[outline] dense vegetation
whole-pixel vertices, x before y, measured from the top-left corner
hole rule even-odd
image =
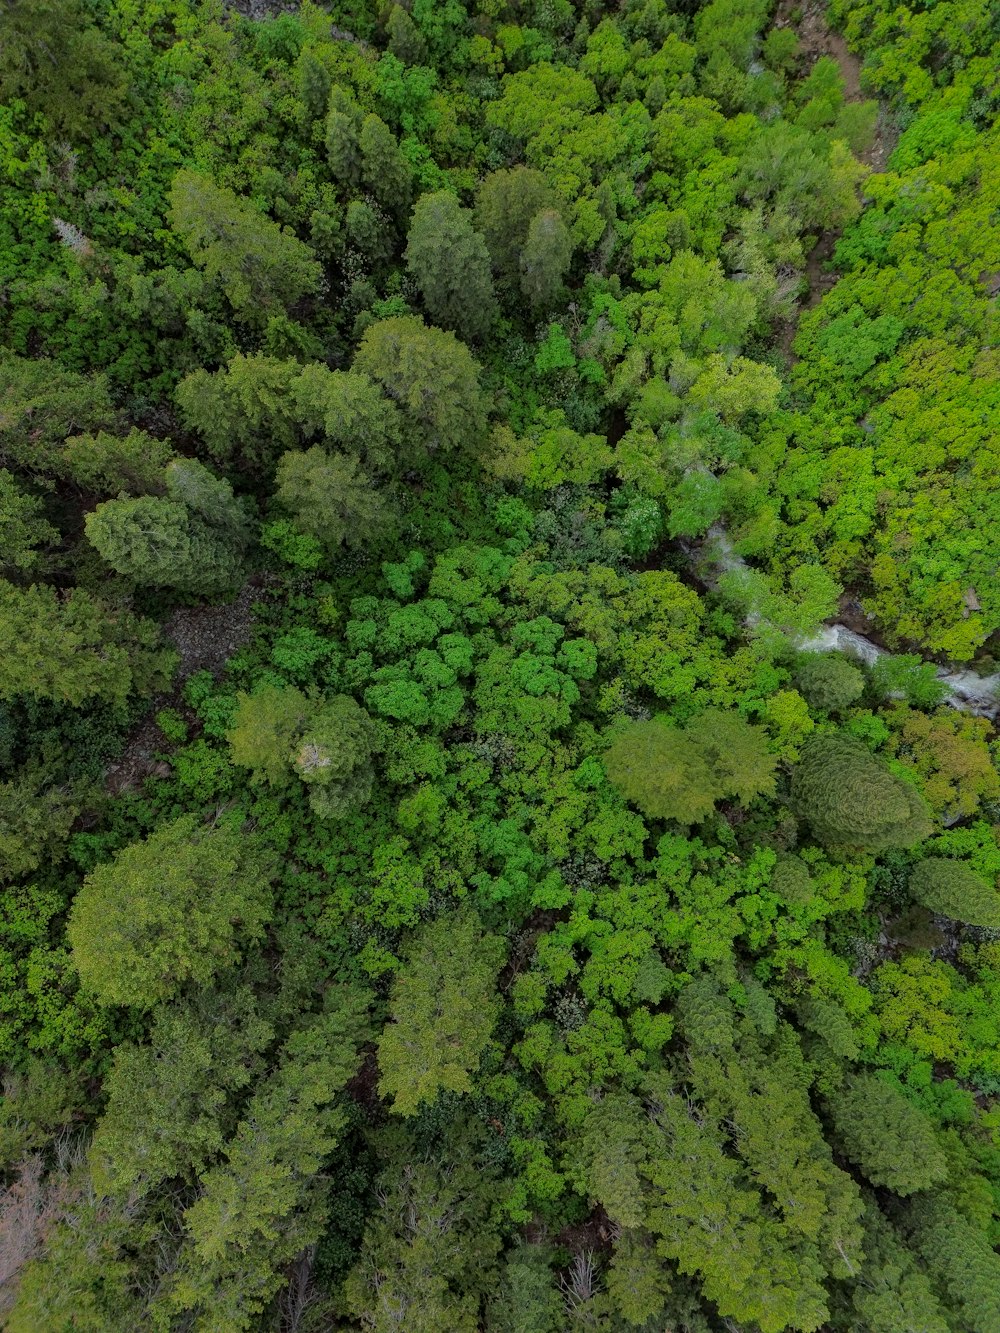
[[[8,0],[0,17],[0,1145],[0,1322],[13,1333],[368,1329],[378,1333],[553,1333],[573,1329],[707,1332],[998,1333],[1000,1314],[1000,792],[991,720],[946,707],[935,661],[990,671],[999,634],[1000,11],[988,0],[833,0],[828,17],[756,0],[352,0],[249,18],[215,0]],[[839,605],[893,651],[874,668],[802,647]]]

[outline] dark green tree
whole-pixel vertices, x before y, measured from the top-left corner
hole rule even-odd
[[[191,459],[178,459],[165,468],[166,496],[104,501],[87,517],[85,526],[88,539],[110,566],[138,583],[209,594],[233,589],[241,577],[242,557],[249,540],[249,524],[243,503],[235,498],[228,483]]]
[[[273,1037],[273,1028],[258,1015],[253,995],[246,986],[197,991],[187,1003],[160,1007],[148,1043],[125,1042],[116,1049],[113,1066],[103,1084],[108,1103],[88,1149],[92,1180],[99,1193],[134,1199],[150,1192],[166,1180],[191,1176],[215,1158],[225,1142],[224,1115],[228,1100],[251,1081],[259,1068],[259,1055]]]
[[[484,178],[477,190],[475,208],[475,225],[484,237],[496,273],[511,291],[520,290],[522,254],[531,224],[538,215],[557,208],[559,199],[539,171],[522,166],[492,172]]]
[[[12,474],[5,469],[0,469],[0,571],[6,574],[24,574],[38,567],[43,557],[38,547],[50,546],[59,540],[59,533],[44,517],[44,503],[40,497],[23,489]]]
[[[843,1088],[830,1096],[830,1109],[839,1143],[848,1158],[859,1166],[868,1180],[902,1195],[929,1188],[947,1177],[947,1160],[927,1116],[896,1087],[875,1075],[862,1073],[851,1076]]]
[[[874,852],[893,847],[913,847],[931,833],[931,823],[925,802],[915,789],[894,776],[863,743],[844,733],[826,733],[807,739],[792,777],[792,802],[797,813],[805,820],[818,840],[831,848],[855,849]]]
[[[330,553],[344,546],[362,546],[372,542],[384,517],[384,501],[362,469],[358,460],[347,455],[327,453],[324,449],[315,446],[304,452],[290,452],[283,455],[278,464],[275,497],[280,506],[293,517],[298,528],[316,539]]]
[[[473,228],[471,211],[462,207],[450,190],[422,195],[414,208],[405,255],[408,269],[419,287],[429,314],[433,322],[454,330],[466,341],[480,341],[487,335],[495,317],[495,301],[488,253],[483,239]]]
[[[238,318],[250,323],[260,323],[273,313],[291,308],[304,298],[318,295],[323,285],[322,269],[309,247],[229,189],[217,186],[206,177],[186,167],[176,174],[169,195],[171,224],[196,265],[224,292]]]
[[[794,678],[796,686],[813,708],[827,712],[839,712],[857,700],[864,690],[864,677],[862,672],[840,655],[816,654],[805,656],[796,668]]]
[[[325,818],[340,818],[368,801],[374,778],[372,759],[374,728],[368,714],[348,695],[339,695],[325,702],[314,711],[297,741],[292,761],[296,773],[308,787],[310,804],[317,814]]]
[[[368,114],[362,122],[358,136],[358,145],[361,161],[360,173],[363,185],[381,206],[396,219],[403,219],[409,211],[412,187],[412,169],[400,150],[397,140],[385,122],[378,115]]]
[[[564,290],[563,284],[572,259],[573,245],[569,231],[560,213],[555,209],[548,209],[535,215],[531,222],[520,257],[520,287],[535,313],[542,314],[550,312],[557,303]]]
[[[946,1296],[946,1307],[950,1314],[949,1324],[965,1333],[993,1333],[1000,1325],[1000,1259],[986,1234],[953,1205],[944,1193],[936,1192],[912,1202],[908,1209],[905,1223],[913,1238],[913,1245],[933,1279]]]
[[[119,50],[92,21],[92,11],[80,0],[9,0],[0,13],[0,101],[7,103],[21,98],[31,113],[41,113],[58,134],[74,139],[91,139],[122,117],[128,81]]]
[[[342,986],[326,988],[323,1013],[308,1016],[285,1042],[278,1068],[257,1089],[223,1151],[224,1160],[201,1175],[199,1197],[184,1213],[185,1236],[176,1266],[156,1298],[154,1325],[184,1319],[221,1333],[245,1333],[286,1281],[284,1270],[303,1249],[319,1240],[327,1210],[327,1183],[320,1168],[335,1149],[348,1117],[334,1102],[359,1065],[359,1048],[367,1033],[368,994]]]
[[[81,588],[62,594],[45,584],[21,589],[0,578],[0,698],[10,699],[21,695],[78,705],[91,698],[100,698],[122,705],[132,692],[147,693],[166,686],[176,661],[175,654],[162,647],[157,625],[114,607],[104,605]]]
[[[483,1298],[494,1286],[500,1240],[490,1214],[490,1198],[482,1176],[471,1160],[462,1160],[455,1148],[443,1159],[429,1160],[414,1143],[404,1140],[382,1147],[387,1166],[376,1184],[377,1204],[365,1228],[359,1259],[344,1284],[347,1309],[373,1333],[389,1333],[404,1328],[410,1333],[477,1333],[482,1327],[480,1309]]]
[[[479,367],[466,346],[452,333],[427,327],[415,316],[397,316],[375,323],[363,334],[353,368],[380,384],[389,398],[400,408],[410,428],[409,458],[418,462],[422,453],[449,453],[463,446],[473,450],[481,440],[485,426],[485,403],[479,382]]]
[[[971,925],[992,928],[1000,927],[1000,893],[966,863],[944,857],[927,857],[918,863],[911,872],[908,884],[911,895],[918,903],[934,912]]]
[[[55,362],[42,358],[35,360],[20,357],[4,351],[0,359],[0,463],[37,473],[49,473],[57,470],[59,456],[67,436],[112,424],[115,415],[104,376],[90,377],[66,370]]]

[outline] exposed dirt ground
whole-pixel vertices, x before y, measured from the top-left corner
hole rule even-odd
[[[149,713],[127,740],[123,753],[105,772],[105,786],[112,795],[139,788],[147,777],[169,776],[170,766],[155,756],[165,748],[164,738],[155,721],[156,712],[166,707],[184,708],[178,691],[185,679],[197,671],[206,669],[218,675],[230,657],[250,639],[253,627],[252,606],[264,596],[262,588],[251,581],[244,586],[233,602],[223,605],[178,609],[163,623],[163,637],[177,648],[181,659],[175,679],[175,690],[172,694],[156,696],[151,702]]]

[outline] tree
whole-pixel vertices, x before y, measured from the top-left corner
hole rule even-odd
[[[817,839],[828,846],[874,851],[913,846],[929,835],[932,828],[924,802],[916,790],[893,775],[863,743],[846,734],[837,732],[811,736],[805,743],[792,777],[791,795],[794,809],[810,826]]]
[[[385,26],[389,51],[406,65],[417,65],[425,63],[427,56],[427,47],[422,35],[407,10],[398,4],[393,4]]]
[[[622,731],[602,759],[609,778],[627,798],[654,819],[671,819],[686,824],[701,822],[714,811],[716,785],[708,764],[696,746],[682,731],[659,720],[631,724]]]
[[[326,1214],[326,1183],[320,1168],[336,1147],[347,1117],[334,1100],[359,1067],[359,1047],[367,1034],[369,994],[341,986],[326,989],[323,1013],[307,1016],[284,1044],[278,1069],[258,1087],[223,1152],[224,1160],[201,1175],[199,1197],[184,1213],[185,1239],[175,1268],[157,1296],[156,1306],[165,1326],[186,1312],[193,1312],[201,1327],[211,1327],[214,1333],[242,1333],[257,1324],[257,1318],[286,1279],[282,1270],[321,1235]]]
[[[73,904],[67,929],[75,963],[85,985],[105,1003],[149,1007],[178,992],[189,980],[204,985],[220,969],[239,960],[242,940],[252,942],[261,937],[270,912],[270,889],[255,850],[233,822],[207,827],[194,815],[185,815],[119,852],[112,862],[99,866],[87,876]]]
[[[59,135],[73,139],[94,137],[98,131],[114,124],[121,114],[128,83],[117,49],[91,21],[91,12],[81,0],[11,0],[0,12],[0,102],[25,101],[30,114],[41,113]]]
[[[174,178],[169,197],[171,223],[195,264],[222,289],[238,317],[257,324],[276,311],[288,309],[306,297],[319,295],[323,284],[322,270],[312,251],[289,231],[264,216],[248,202],[191,169],[181,169]]]
[[[39,776],[27,772],[20,773],[14,781],[0,783],[0,883],[20,878],[35,871],[44,861],[57,862],[63,853],[63,845],[80,810],[79,802],[70,790],[56,786],[45,787]]]
[[[408,1333],[475,1333],[481,1329],[480,1303],[496,1281],[496,1258],[501,1242],[490,1214],[490,1192],[481,1172],[452,1145],[444,1160],[428,1160],[413,1141],[400,1140],[391,1154],[381,1152],[389,1163],[376,1182],[376,1204],[366,1224],[358,1261],[345,1282],[344,1293],[348,1310],[372,1333],[392,1333],[405,1328]]]
[[[911,872],[908,885],[912,897],[919,903],[934,912],[971,925],[992,928],[1000,928],[1000,892],[964,862],[944,857],[931,856],[920,861]]]
[[[92,1138],[88,1155],[94,1187],[101,1193],[134,1200],[154,1190],[165,1180],[192,1176],[214,1159],[224,1144],[223,1116],[229,1099],[252,1080],[262,1051],[273,1037],[273,1029],[257,1013],[254,997],[246,986],[197,991],[187,1003],[159,1008],[148,1044],[123,1043],[115,1050],[114,1063],[103,1084],[108,1104]]]
[[[43,518],[44,504],[40,498],[22,489],[13,475],[5,469],[0,469],[0,568],[7,573],[16,572],[22,574],[36,567],[42,558],[36,547],[50,545],[59,540],[59,532]]]
[[[374,741],[374,728],[368,714],[348,695],[338,695],[322,704],[312,715],[297,742],[293,759],[294,769],[309,789],[310,806],[323,818],[340,818],[368,801],[374,777],[371,759]]]
[[[297,739],[315,711],[315,702],[306,698],[300,691],[290,686],[264,685],[251,695],[241,691],[237,696],[237,708],[227,738],[233,763],[253,770],[254,781],[262,781],[273,787],[287,785],[292,776],[291,761]]]
[[[175,654],[161,647],[159,631],[154,623],[102,604],[81,588],[62,595],[50,586],[40,585],[22,589],[0,579],[0,698],[10,699],[22,695],[77,705],[96,697],[122,706],[131,693],[166,688],[176,660]]]
[[[410,447],[410,457],[416,461],[422,452],[452,452],[460,447],[475,448],[485,430],[485,404],[479,383],[479,367],[466,346],[451,333],[426,326],[414,316],[397,316],[370,325],[363,336],[354,361],[354,369],[381,384],[386,394],[402,411],[411,429],[410,436],[419,448]]]
[[[948,1177],[947,1159],[936,1138],[933,1127],[927,1116],[888,1081],[873,1074],[852,1075],[842,1089],[831,1095],[829,1104],[838,1141],[848,1158],[858,1165],[868,1180],[904,1196],[930,1187]]]
[[[734,713],[710,708],[682,729],[670,727],[660,719],[632,724],[622,732],[604,756],[604,766],[613,783],[651,817],[674,819],[682,823],[700,822],[713,811],[716,800],[728,795],[746,803],[759,795],[773,793],[776,757],[768,752],[766,734]]]
[[[964,1333],[993,1333],[1000,1324],[1000,1260],[985,1231],[976,1226],[939,1191],[910,1203],[905,1223],[912,1234],[914,1246],[939,1288],[947,1293],[948,1305],[955,1317],[949,1323],[962,1329]]]
[[[358,138],[358,143],[361,159],[361,179],[364,186],[384,209],[398,219],[404,218],[409,211],[412,186],[412,170],[389,127],[377,115],[369,114],[363,119]]]
[[[483,933],[480,921],[472,911],[463,910],[431,922],[417,937],[395,982],[390,1002],[390,1020],[379,1041],[380,1094],[392,1097],[393,1111],[406,1117],[414,1114],[425,1104],[434,1101],[443,1090],[466,1094],[472,1087],[470,1075],[476,1071],[500,1010],[495,981],[507,951],[501,939]]]
[[[803,658],[795,670],[794,679],[796,687],[812,708],[826,712],[840,712],[860,697],[864,689],[864,676],[860,669],[849,662],[843,656],[834,654],[811,654]]]
[[[371,542],[384,514],[382,499],[362,470],[357,459],[342,454],[329,454],[317,445],[304,452],[285,453],[277,465],[275,499],[292,516],[298,528],[316,539],[330,553],[345,545],[351,548]]]
[[[167,496],[104,501],[85,519],[87,538],[112,568],[142,584],[210,594],[234,588],[240,580],[242,556],[249,540],[249,526],[245,508],[235,497],[228,483],[191,459],[177,459],[165,469]]]
[[[74,436],[66,440],[60,459],[61,469],[76,485],[95,494],[119,496],[123,493],[134,495],[161,494],[165,489],[165,469],[175,455],[169,441],[154,438],[142,430],[134,429],[121,437],[102,431]]]
[[[475,206],[475,225],[484,238],[495,270],[504,283],[513,290],[520,290],[522,254],[531,224],[536,217],[558,208],[558,197],[539,171],[522,166],[492,172],[484,178],[477,190]]]
[[[361,183],[361,153],[359,141],[362,118],[355,101],[346,95],[344,89],[335,84],[331,89],[325,128],[325,141],[331,174],[344,192],[353,191]]]
[[[865,1262],[852,1287],[850,1295],[852,1321],[849,1326],[852,1333],[947,1333],[950,1329],[928,1277],[917,1257],[905,1244],[872,1198],[867,1200],[864,1218],[865,1232]]]
[[[495,317],[495,301],[488,253],[482,237],[473,229],[471,210],[462,208],[452,192],[444,190],[421,196],[414,208],[405,255],[408,269],[420,288],[427,309],[433,321],[455,330],[465,341],[479,341],[486,336]]]
[[[719,796],[735,798],[744,804],[761,795],[772,795],[775,789],[775,773],[778,758],[768,750],[768,737],[763,728],[750,724],[736,712],[710,707],[690,721],[685,728],[685,736],[693,742],[710,769]]]
[[[536,312],[544,314],[553,308],[563,291],[563,282],[572,260],[573,244],[569,231],[559,212],[554,208],[537,213],[531,222],[520,259],[520,289]]]
[[[114,414],[106,381],[103,376],[90,377],[66,370],[55,362],[44,358],[26,359],[4,351],[0,355],[0,462],[33,472],[50,473],[57,470],[59,456],[66,437],[80,431],[97,429],[113,422]]]

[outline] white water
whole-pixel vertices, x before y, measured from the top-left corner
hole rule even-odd
[[[1000,710],[1000,672],[983,677],[967,669],[939,667],[935,673],[947,690],[943,701],[952,707],[975,715],[996,718]],[[864,636],[839,623],[823,626],[816,634],[798,645],[802,651],[813,652],[839,651],[855,658],[867,667],[872,667],[882,658],[889,654]],[[722,526],[716,523],[707,531],[700,553],[703,559],[707,556],[711,571],[706,580],[711,587],[723,573],[748,569],[746,562],[734,549],[728,534]]]

